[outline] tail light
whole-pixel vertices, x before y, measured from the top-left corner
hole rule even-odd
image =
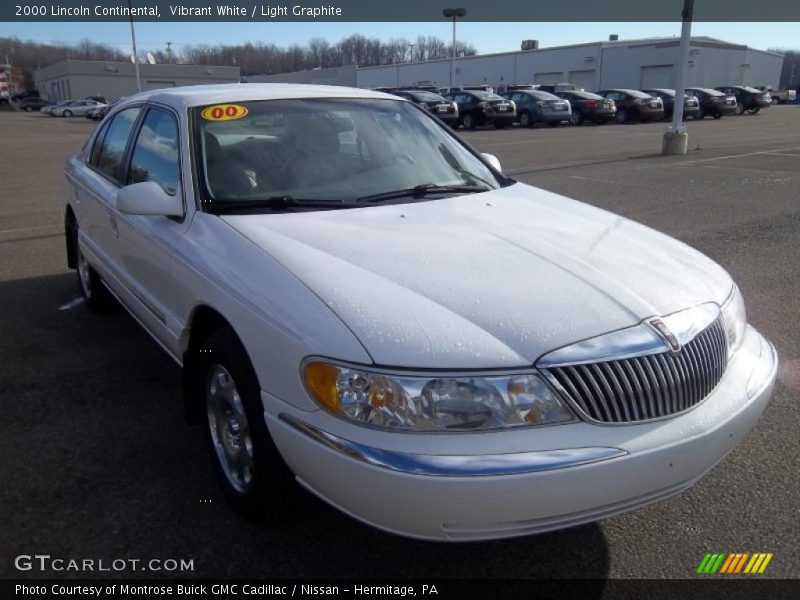
[[[710,98],[711,102],[718,103],[720,100],[721,99],[717,96],[711,96]]]
[[[546,105],[546,102],[541,100],[540,100],[536,102],[536,106],[542,107]]]
[[[586,100],[585,106],[588,108],[596,108],[597,106],[597,101],[593,100],[588,100],[587,102]]]
[[[489,106],[488,102],[481,102],[477,105],[481,108],[485,108],[484,109],[488,107]]]
[[[428,103],[424,102],[420,102],[419,106],[424,109],[428,109],[430,108]]]
[[[648,102],[647,101],[646,99],[639,98],[641,99],[635,99],[634,102],[635,103],[639,105],[644,105]]]

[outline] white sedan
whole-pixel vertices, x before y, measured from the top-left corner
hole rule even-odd
[[[77,100],[61,105],[57,105],[47,113],[54,117],[63,117],[84,116],[90,110],[107,105],[93,100]]]
[[[221,484],[234,506],[250,515],[275,518],[282,512],[293,479],[345,513],[387,531],[424,539],[469,540],[525,535],[599,519],[681,492],[715,466],[756,424],[771,395],[778,363],[774,347],[746,322],[743,299],[729,275],[713,261],[680,242],[621,217],[505,177],[495,156],[479,154],[413,103],[379,92],[323,86],[239,84],[158,90],[129,97],[113,109],[83,149],[66,164],[65,218],[68,264],[77,270],[81,292],[90,310],[105,311],[115,297],[183,369],[188,417],[203,424]]]

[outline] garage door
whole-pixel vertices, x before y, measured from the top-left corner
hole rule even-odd
[[[563,72],[550,72],[546,73],[539,73],[535,74],[534,81],[535,84],[555,84],[563,82]]]
[[[594,69],[588,70],[570,71],[569,74],[568,81],[587,91],[594,91],[597,87],[595,75],[596,73]]]
[[[641,88],[665,88],[674,89],[674,68],[671,63],[670,65],[647,66],[641,68]]]

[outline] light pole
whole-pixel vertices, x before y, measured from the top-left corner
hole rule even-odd
[[[415,45],[416,44],[411,43],[409,44],[410,52],[410,58],[409,62],[413,62],[413,57],[414,59],[413,53],[413,49]]]
[[[138,57],[136,45],[135,34],[133,19],[133,15],[132,0],[128,0],[129,10],[130,24],[134,63],[136,83],[138,92],[142,91],[141,87],[139,67]]]
[[[664,134],[662,144],[662,154],[668,155],[675,154],[686,154],[688,146],[688,134],[683,123],[683,114],[684,110],[687,63],[688,63],[694,0],[684,0],[684,8],[682,12],[682,27],[676,76],[675,93],[673,107],[673,119],[670,127]]]
[[[459,16],[463,18],[466,14],[466,8],[445,8],[442,15],[446,18],[452,18],[453,22],[452,51],[450,74],[450,88],[454,87],[455,73],[456,47],[456,20]]]

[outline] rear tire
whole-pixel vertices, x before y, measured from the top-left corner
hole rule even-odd
[[[618,109],[617,113],[615,118],[617,123],[624,124],[628,122],[629,118],[628,113],[626,109]]]
[[[756,114],[760,111],[760,107],[755,107],[750,109],[749,109],[746,111],[750,114]]]
[[[73,114],[70,110],[65,110],[62,115],[62,116],[66,118],[70,118],[74,115]]]
[[[519,120],[520,126],[525,128],[529,128],[533,125],[531,117],[529,112],[524,111],[519,115]]]
[[[706,115],[705,111],[702,106],[701,106],[698,111],[694,117],[695,120],[700,120],[704,119]]]
[[[249,520],[260,522],[275,522],[288,511],[292,493],[296,488],[293,475],[283,460],[273,442],[267,428],[260,396],[260,386],[251,362],[240,340],[230,328],[224,327],[212,332],[194,351],[198,353],[192,381],[195,401],[201,402],[204,416],[204,434],[216,473],[224,494],[234,510]]]
[[[462,124],[465,130],[474,130],[476,126],[475,118],[470,114],[465,114],[462,120]]]
[[[736,110],[736,114],[739,115],[740,115],[744,114],[745,110],[745,106],[742,104],[737,104]]]
[[[574,125],[578,126],[582,124],[583,122],[583,114],[577,111],[573,111],[571,115],[570,122]]]
[[[777,97],[772,97],[771,100],[771,104],[774,106],[779,105],[781,102],[779,98]]]
[[[717,112],[719,113],[715,113],[713,116],[714,119],[719,119],[723,116],[721,112]]]

